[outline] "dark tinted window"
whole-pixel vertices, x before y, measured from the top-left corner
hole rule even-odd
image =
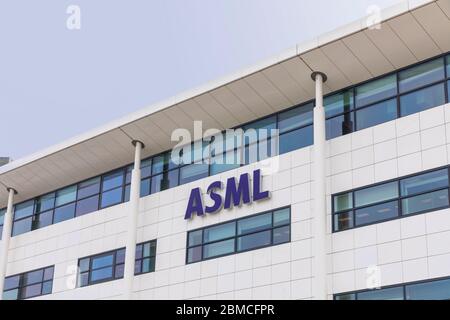
[[[84,182],[83,182],[78,185],[78,192],[77,197],[78,199],[82,199],[90,196],[98,194],[100,191],[100,177],[97,177]]]
[[[356,107],[360,107],[378,102],[379,101],[389,98],[397,94],[396,75],[390,75],[380,79],[374,80],[362,85],[356,87]]]
[[[5,282],[3,294],[3,300],[13,300],[26,299],[43,295],[50,294],[52,290],[54,267],[50,266],[45,268],[24,273],[8,277],[5,278]]]
[[[346,113],[346,114],[331,118],[326,121],[326,138],[327,140],[347,134],[348,134],[354,131],[354,112]]]
[[[391,100],[386,101],[361,109],[356,112],[356,129],[360,130],[383,123],[389,121],[393,120],[397,118],[397,103],[395,98]]]
[[[403,92],[415,89],[435,82],[444,79],[445,75],[444,68],[444,62],[443,58],[440,58],[405,70],[399,73],[399,88],[400,92]]]
[[[313,129],[312,125],[307,127],[303,128],[286,133],[280,135],[279,140],[279,154],[283,154],[297,149],[312,145],[313,143]]]
[[[353,89],[336,94],[324,98],[324,106],[326,118],[328,118],[353,110]]]
[[[283,208],[277,210],[240,219],[194,231],[188,232],[187,264],[203,260],[249,250],[285,243],[290,241],[290,208]]]
[[[301,127],[312,124],[313,120],[313,115],[312,111],[314,106],[310,103],[309,105],[298,107],[279,114],[278,119],[278,128],[281,133],[295,129]]]
[[[437,106],[441,105],[445,103],[445,97],[444,84],[442,83],[436,85],[401,96],[400,98],[401,116],[405,116],[422,111]]]

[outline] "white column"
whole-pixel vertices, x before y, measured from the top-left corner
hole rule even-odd
[[[314,110],[314,158],[313,156],[314,188],[313,196],[314,200],[314,220],[313,218],[314,234],[313,244],[314,252],[314,268],[313,297],[317,300],[323,300],[327,299],[326,244],[326,198],[325,194],[326,190],[325,173],[325,144],[326,140],[325,131],[325,114],[323,104],[323,84],[326,80],[326,76],[322,73],[318,72],[313,72],[312,77],[315,82],[315,94],[316,104]]]
[[[135,261],[135,256],[137,236],[137,224],[138,218],[140,197],[141,165],[141,151],[144,147],[143,143],[139,141],[133,141],[133,145],[135,146],[135,153],[134,168],[132,171],[130,191],[130,196],[128,217],[127,230],[127,237],[125,258],[124,279],[124,299],[132,299]]]
[[[11,236],[12,225],[13,219],[13,208],[14,194],[18,192],[11,188],[7,188],[9,194],[8,199],[7,210],[4,217],[4,221],[3,228],[1,244],[0,270],[0,300],[2,300],[3,296],[4,282],[6,273],[8,258],[9,245]]]

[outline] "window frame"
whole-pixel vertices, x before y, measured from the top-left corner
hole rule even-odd
[[[407,295],[406,294],[406,290],[408,286],[418,285],[419,284],[425,284],[442,281],[450,280],[450,277],[446,276],[442,277],[438,277],[438,278],[427,279],[403,283],[384,286],[380,287],[381,288],[369,289],[364,289],[339,293],[334,293],[333,296],[333,300],[338,300],[337,298],[340,296],[347,295],[351,295],[355,296],[353,300],[358,300],[357,298],[358,294],[378,290],[397,288],[402,288],[403,290],[403,300],[406,300],[413,301],[415,300],[406,299]]]
[[[357,188],[337,193],[331,195],[331,211],[332,223],[332,233],[336,233],[385,222],[435,211],[441,210],[450,207],[450,165],[440,167],[427,170],[388,180]],[[447,174],[448,183],[447,187],[438,187],[410,195],[401,195],[401,181],[410,178],[422,175],[443,170],[445,170]],[[447,196],[449,200],[449,205],[423,210],[408,214],[404,213],[402,205],[403,200],[427,194],[447,189]],[[396,217],[360,225],[356,225],[356,210],[362,209],[392,202],[397,201],[398,209],[398,214]],[[386,184],[396,182],[398,194],[397,197],[375,202],[357,207],[355,205],[355,192]],[[335,197],[346,194],[352,193],[352,207],[350,208],[335,212],[335,205],[334,201]],[[351,212],[353,226],[346,229],[338,230],[336,228],[336,221],[335,217],[341,214],[343,214]]]
[[[12,300],[25,300],[34,298],[51,294],[53,293],[53,289],[55,269],[55,265],[50,265],[45,267],[39,268],[24,272],[7,276],[6,275],[5,279],[15,277],[19,277],[19,282],[17,287],[10,288],[6,290],[5,289],[1,292],[2,296],[6,292],[18,289],[17,298]],[[40,283],[41,287],[41,294],[32,296],[24,299],[22,290],[23,290],[27,287],[32,286]],[[42,271],[42,277],[40,281],[32,283],[28,285],[24,285],[24,277],[28,274],[32,273],[37,271]],[[44,284],[48,282],[52,282],[51,291],[48,293],[42,293]],[[53,270],[51,279],[44,280],[45,276],[45,270],[52,268]]]
[[[273,247],[291,242],[292,236],[292,209],[290,205],[279,208],[262,212],[239,218],[195,229],[189,230],[186,233],[186,246],[185,265],[192,264],[223,257],[269,247]],[[269,213],[271,214],[271,227],[241,234],[238,234],[238,223],[239,221],[264,215]],[[270,243],[266,245],[263,245],[243,250],[238,250],[238,239],[247,236],[266,232],[271,231],[270,239]],[[234,235],[216,240],[205,242],[204,239],[204,230],[209,228],[216,227],[234,222]],[[232,252],[227,253],[204,258],[204,246],[227,241],[234,240],[234,248]],[[285,242],[274,244],[274,231],[288,226],[289,228],[289,239]],[[285,209],[289,209],[289,222],[275,226],[274,225],[274,213]],[[189,250],[197,247],[201,248],[201,260],[189,262]],[[189,237],[190,233],[198,232],[201,231],[201,243],[189,246]]]
[[[123,276],[119,277],[116,277],[116,268],[121,265],[125,266],[126,247],[122,247],[115,249],[79,258],[77,264],[78,269],[77,274],[77,288],[90,287],[88,286],[96,285],[101,283],[113,281],[123,279]],[[113,254],[113,261],[111,266],[112,270],[112,276],[110,277],[92,281],[92,272],[98,270],[104,269],[109,267],[110,265],[94,269],[93,269],[92,265],[95,258],[101,258],[107,256]],[[140,263],[142,271],[142,264],[144,259],[150,258],[154,258],[156,267],[157,243],[157,239],[152,239],[154,240],[150,240],[136,244],[136,250],[139,245],[151,244],[154,243],[155,251],[155,255],[153,256],[151,255],[147,257],[135,258],[134,269],[134,276],[140,275],[148,273],[155,272],[155,269],[146,272],[142,272],[136,273],[135,271],[136,263]],[[87,271],[81,271],[80,266],[81,261],[89,258],[89,265]],[[117,255],[120,250],[124,250],[124,263],[117,263]],[[87,274],[87,284],[82,286],[81,282],[81,277],[83,274]]]

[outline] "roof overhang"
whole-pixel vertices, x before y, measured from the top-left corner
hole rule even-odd
[[[146,147],[143,153],[145,157],[170,149],[175,143],[171,141],[171,132],[178,127],[193,130],[193,120],[202,120],[204,129],[215,128],[224,130],[314,98],[314,84],[311,78],[312,71],[323,71],[328,77],[324,90],[328,93],[395,70],[422,60],[450,51],[450,0],[416,1],[402,2],[381,12],[381,28],[367,27],[371,19],[367,17],[305,43],[300,44],[269,60],[149,107],[109,124],[22,159],[14,161],[0,168],[0,183],[17,190],[16,202],[24,200],[88,178],[132,162],[134,154],[131,141],[135,139],[143,142]],[[6,188],[0,188],[0,208],[6,206],[7,198]]]

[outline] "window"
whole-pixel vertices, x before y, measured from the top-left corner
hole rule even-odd
[[[208,173],[209,168],[208,164],[200,163],[199,164],[195,163],[190,165],[185,166],[180,169],[180,184],[183,184],[187,183],[207,177],[209,172]]]
[[[393,181],[359,189],[352,191],[339,194],[333,196],[333,219],[334,231],[339,231],[349,229],[355,227],[392,219],[403,216],[436,210],[449,207],[449,187],[448,168],[445,168],[403,178],[397,179]]]
[[[445,77],[444,62],[443,57],[435,60],[421,64],[417,66],[407,69],[399,73],[399,90],[401,93],[417,89],[444,79]]]
[[[353,132],[355,128],[354,127],[354,111],[353,113],[354,106],[354,90],[350,89],[324,98],[324,106],[326,119],[326,138],[330,139]]]
[[[78,286],[82,287],[117,279],[123,278],[124,274],[125,254],[125,247],[112,251],[92,256],[79,259],[78,263],[79,269]],[[136,247],[135,270],[135,274],[141,274],[151,272],[153,272],[155,268],[156,246],[156,239],[145,243],[137,244]]]
[[[290,242],[290,208],[284,208],[248,217],[188,232],[187,238],[188,244],[186,260],[187,264],[231,254],[289,242]]]
[[[283,154],[288,152],[302,148],[313,144],[313,125],[299,129],[286,133],[280,135],[279,140],[279,154]]]
[[[444,84],[442,83],[436,85],[407,94],[400,97],[401,116],[405,116],[428,109],[437,106],[441,105],[445,103],[445,95]]]
[[[373,126],[396,119],[397,117],[397,104],[396,99],[392,99],[358,110],[356,113],[356,130],[361,130]]]
[[[31,298],[52,293],[54,266],[50,266],[45,268],[11,276],[5,278],[3,297],[4,300],[18,300]]]
[[[278,129],[280,130],[280,134],[302,127],[313,124],[313,107],[312,103],[305,106],[297,107],[284,112],[280,113],[278,117]]]
[[[156,240],[152,241],[136,245],[135,271],[135,275],[142,274],[150,272],[154,272],[155,268],[156,250]]]
[[[365,290],[354,292],[333,295],[335,300],[450,300],[450,278],[443,278],[445,279],[430,280],[411,283],[401,285],[397,285],[379,289]]]
[[[357,108],[375,103],[392,97],[397,94],[397,90],[396,75],[391,75],[367,83],[356,87],[356,106]]]
[[[108,207],[123,202],[124,173],[124,169],[102,176],[102,187],[101,204],[101,208]]]

